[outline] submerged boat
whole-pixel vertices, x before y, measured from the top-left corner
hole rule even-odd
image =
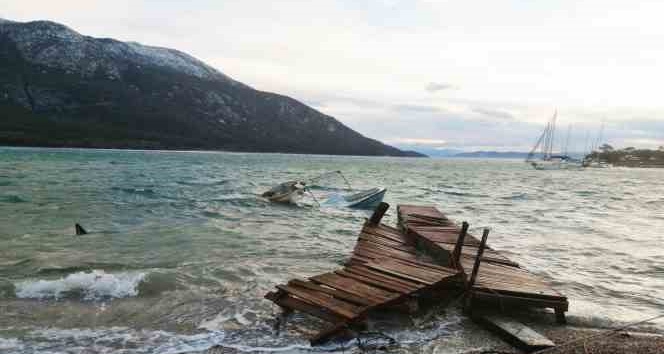
[[[302,196],[306,189],[306,183],[299,181],[289,181],[280,184],[263,193],[262,196],[266,198],[272,202],[289,203],[295,204]]]
[[[364,209],[374,209],[382,202],[384,197],[387,190],[386,188],[379,187],[375,187],[355,193],[350,195],[344,196],[344,200],[349,204],[347,206],[351,208]]]
[[[308,186],[315,184],[314,182],[334,174],[337,174],[342,177],[348,188],[346,190],[351,194],[344,194],[334,193],[337,197],[336,202],[342,204],[347,207],[361,209],[374,209],[383,199],[387,190],[382,187],[376,187],[359,191],[354,190],[341,171],[331,171],[305,181],[290,181],[282,183],[274,187],[262,194],[262,196],[273,202],[296,204],[304,194],[306,192],[310,194],[316,203],[320,205],[317,197]],[[335,198],[327,197],[328,202]]]
[[[582,169],[584,166],[582,162],[567,155],[567,153],[555,155],[554,156],[553,151],[557,114],[557,110],[551,119],[547,124],[544,131],[527,157],[525,162],[529,163],[532,167],[538,170],[559,170]],[[540,158],[535,158],[536,155],[540,155]],[[568,142],[569,140],[569,131],[568,133]]]

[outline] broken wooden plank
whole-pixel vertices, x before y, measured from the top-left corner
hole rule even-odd
[[[315,284],[311,282],[304,281],[299,279],[293,279],[287,284],[297,286],[320,292],[325,293],[334,297],[338,299],[356,304],[360,306],[368,306],[375,305],[381,302],[368,297],[363,297],[341,290],[333,288],[329,288]]]
[[[358,274],[362,276],[371,278],[386,284],[391,284],[400,286],[404,287],[409,291],[413,291],[419,289],[422,285],[416,282],[411,281],[401,278],[389,275],[382,272],[371,269],[366,266],[366,264],[357,266],[347,267],[343,270],[353,273]]]
[[[423,276],[417,276],[412,274],[408,274],[408,272],[401,271],[397,269],[393,269],[389,267],[383,266],[383,263],[377,263],[371,262],[367,263],[367,267],[372,269],[389,275],[395,277],[401,278],[419,283],[426,285],[432,285],[437,282],[431,279],[427,279]]]
[[[485,228],[483,234],[477,254],[469,281],[467,285],[470,290],[475,283],[475,281],[478,274],[481,261],[483,252],[485,248],[489,233],[489,229]]]
[[[332,323],[345,322],[347,319],[320,307],[301,300],[286,294],[273,301],[273,302],[281,307],[286,309],[299,311]]]
[[[349,328],[349,324],[346,322],[337,322],[339,323],[334,323],[328,327],[317,333],[317,334],[310,338],[310,345],[315,346],[324,343],[332,338],[340,336],[342,333],[350,331]]]
[[[548,338],[539,333],[522,323],[512,318],[503,315],[493,314],[481,314],[477,315],[473,315],[473,319],[488,329],[502,337],[506,341],[523,350],[529,352],[554,347],[555,343]]]
[[[356,296],[368,299],[375,303],[383,302],[392,298],[396,295],[395,293],[371,286],[354,279],[344,277],[334,273],[327,273],[312,277],[309,279],[313,282],[319,283],[337,289],[350,293]]]
[[[348,267],[342,270],[334,271],[338,274],[347,277],[352,278],[376,287],[404,294],[418,290],[421,286],[418,284],[406,284],[395,281],[401,279],[396,279],[392,277],[386,276],[384,274],[371,272],[360,269],[363,266],[354,266]]]
[[[465,220],[462,224],[462,227],[460,231],[457,239],[456,244],[452,253],[452,266],[458,269],[461,269],[460,259],[462,250],[465,240],[469,226],[469,225]]]
[[[389,208],[389,204],[384,202],[381,202],[376,208],[371,216],[368,221],[369,225],[378,225],[386,212]]]
[[[414,290],[400,286],[392,284],[388,284],[375,279],[371,278],[361,275],[343,270],[339,270],[334,272],[345,277],[354,279],[373,286],[402,294],[407,294]]]
[[[308,289],[290,285],[276,285],[277,288],[306,302],[323,307],[335,314],[343,317],[348,320],[354,319],[363,311],[363,307],[359,307],[343,301],[334,298],[323,293],[313,291]]]
[[[568,310],[569,304],[567,298],[550,299],[538,298],[530,296],[528,293],[516,294],[500,293],[492,289],[480,289],[474,288],[470,296],[471,301],[473,302],[477,301],[489,305],[498,306],[498,308],[515,307],[547,308],[556,309],[563,312]]]

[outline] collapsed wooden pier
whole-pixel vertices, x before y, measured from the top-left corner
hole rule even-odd
[[[409,205],[399,205],[398,210],[399,226],[408,236],[416,240],[420,246],[436,256],[442,264],[459,270],[466,275],[466,271],[472,270],[466,286],[466,305],[469,309],[475,306],[523,307],[550,308],[554,310],[559,323],[565,323],[565,313],[569,307],[567,298],[554,289],[549,282],[524,269],[498,252],[486,245],[486,238],[481,241],[468,233],[466,222],[460,227],[456,225],[435,208]]]
[[[401,304],[415,297],[419,292],[442,287],[448,284],[461,281],[462,274],[458,270],[437,265],[427,255],[418,255],[417,251],[404,234],[397,229],[381,224],[380,219],[387,208],[384,208],[367,221],[363,227],[354,250],[345,267],[331,272],[311,277],[307,280],[293,279],[285,285],[277,285],[277,291],[268,293],[265,297],[280,306],[287,311],[296,310],[315,316],[330,324],[310,340],[313,344],[317,344],[346,329],[361,327],[369,312]]]
[[[297,310],[316,317],[329,324],[311,339],[312,344],[320,343],[341,332],[361,328],[372,311],[401,306],[423,298],[441,297],[452,292],[465,291],[466,308],[471,310],[477,307],[502,308],[507,306],[552,308],[561,322],[568,307],[567,299],[551,287],[546,281],[523,269],[517,264],[486,245],[487,229],[481,241],[468,233],[468,224],[464,222],[460,228],[434,207],[403,205],[398,207],[399,229],[379,223],[388,206],[384,202],[363,226],[354,249],[346,265],[339,269],[305,279],[294,279],[264,296],[286,311]]]

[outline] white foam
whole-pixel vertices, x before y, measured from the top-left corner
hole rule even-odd
[[[10,350],[14,351],[21,350],[25,347],[24,346],[18,339],[14,338],[9,338],[5,339],[0,337],[0,350],[4,351],[12,349]]]
[[[222,343],[225,337],[225,333],[221,331],[206,332],[190,335],[177,334],[164,331],[136,330],[124,327],[110,327],[112,328],[88,329],[58,329],[54,328],[34,330],[27,333],[22,342],[12,339],[0,339],[0,350],[3,344],[14,353],[47,353],[113,353],[120,352],[130,354],[174,354],[200,352]]]
[[[146,273],[118,273],[114,274],[106,273],[101,270],[94,270],[90,272],[80,272],[67,275],[66,277],[55,280],[29,280],[21,282],[15,284],[17,297],[22,298],[47,299],[50,298],[58,299],[72,292],[80,292],[85,300],[91,300],[108,297],[119,298],[131,297],[138,295],[138,285],[145,279]]]

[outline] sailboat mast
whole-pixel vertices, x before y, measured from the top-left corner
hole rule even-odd
[[[570,138],[572,125],[570,124],[569,124],[566,138],[565,142],[564,153],[565,156],[568,156],[568,151]]]
[[[548,159],[548,155],[550,140],[550,134],[551,122],[549,121],[546,126],[545,128],[544,135],[544,144],[542,148],[543,159],[546,160]]]
[[[552,119],[552,124],[550,141],[549,152],[548,151],[549,156],[550,158],[553,152],[553,147],[555,140],[555,131],[557,115],[557,108]]]

